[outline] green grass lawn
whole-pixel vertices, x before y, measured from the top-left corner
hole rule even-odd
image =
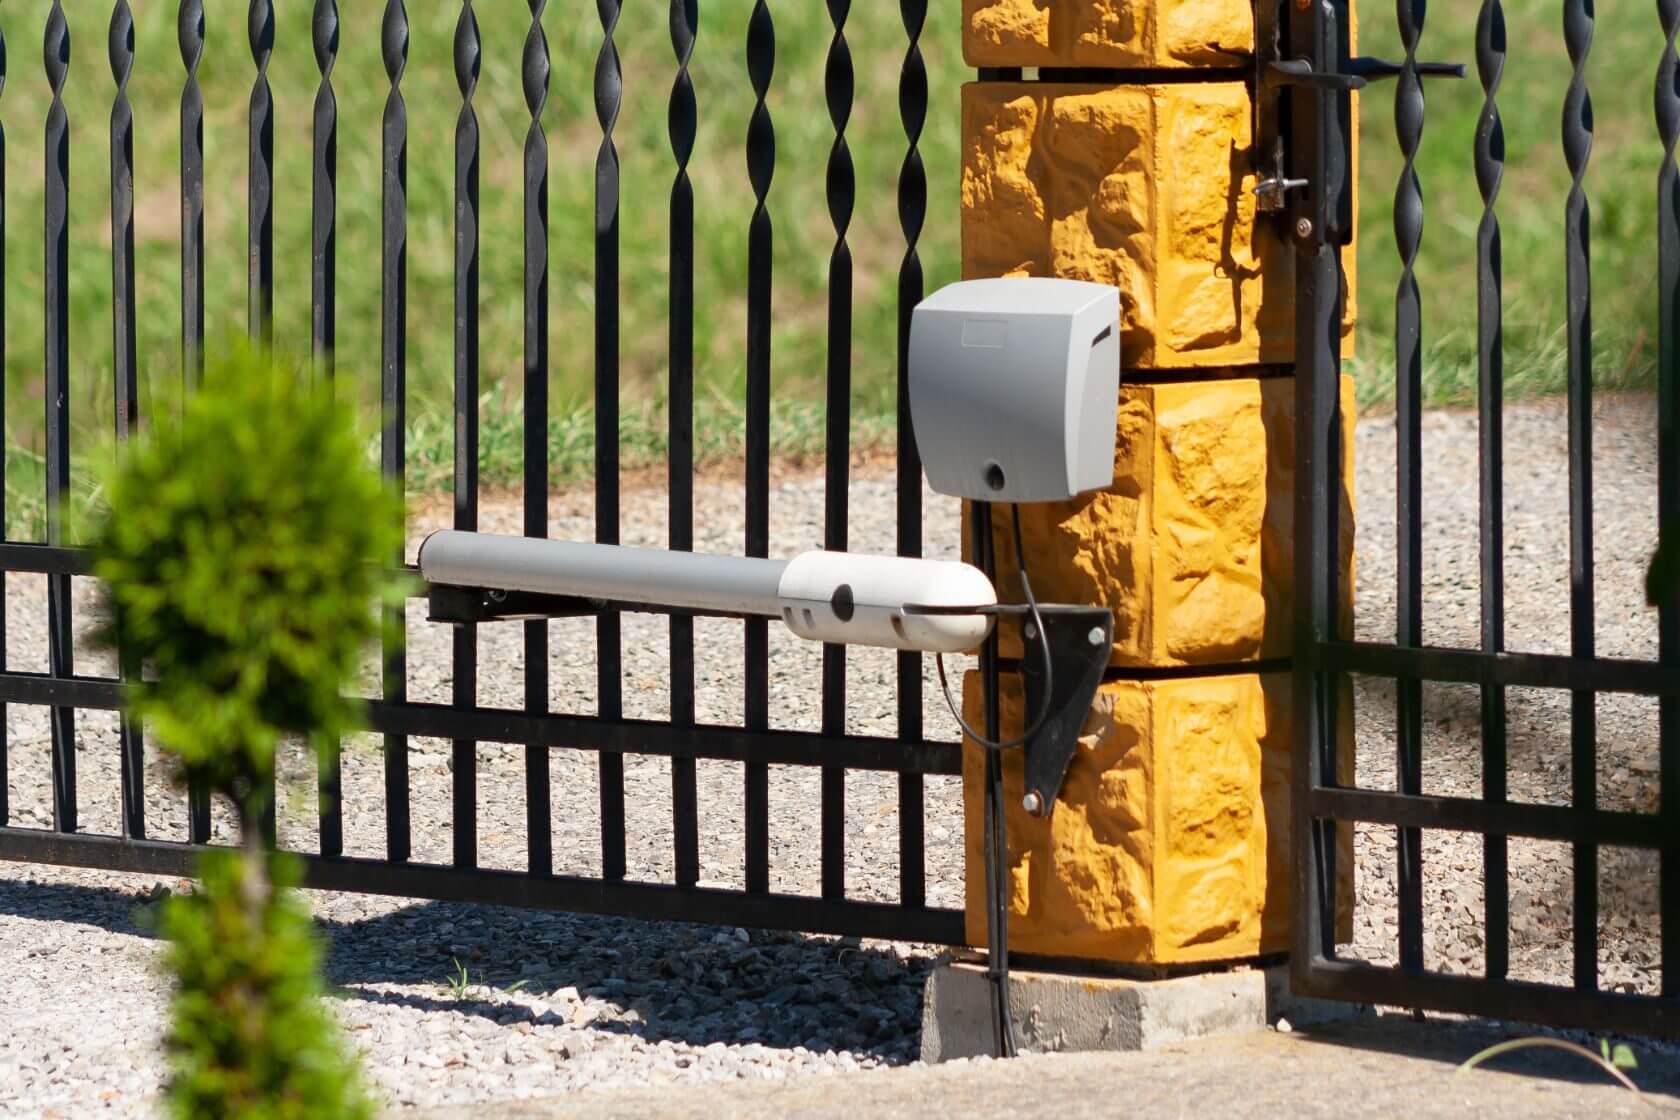
[[[780,154],[770,200],[776,234],[774,366],[777,446],[798,451],[821,446],[828,261],[834,238],[824,193],[832,130],[823,99],[823,69],[833,30],[818,0],[772,0],[779,52],[771,100]],[[1662,37],[1649,3],[1601,2],[1591,70],[1599,136],[1590,174],[1600,383],[1611,386],[1648,384],[1654,363],[1654,193],[1660,151],[1649,105]],[[1511,393],[1555,392],[1561,385],[1564,168],[1557,138],[1567,74],[1559,0],[1509,0],[1510,56],[1502,98],[1510,152],[1503,202]],[[702,449],[729,455],[740,443],[748,216],[744,139],[752,101],[743,63],[749,0],[705,0],[694,70],[701,110],[692,174],[697,192],[697,339]],[[449,58],[457,4],[411,0],[412,47],[405,89],[410,109],[410,401],[413,485],[447,486],[450,449],[453,130],[459,99]],[[670,153],[665,114],[674,69],[665,4],[628,4],[618,32],[626,94],[617,134],[622,163],[624,445],[628,462],[648,461],[662,451]],[[554,90],[545,117],[552,143],[553,457],[559,477],[586,474],[591,458],[594,158],[600,139],[590,84],[602,33],[589,6],[549,5]],[[476,101],[483,131],[483,475],[488,484],[518,479],[522,150],[528,119],[517,75],[530,12],[524,0],[478,0],[485,59]],[[904,40],[896,3],[855,4],[848,27],[859,89],[849,131],[857,172],[854,411],[861,439],[889,431],[897,266],[903,251],[894,195],[904,144],[896,97]],[[0,109],[7,133],[6,420],[13,493],[35,493],[41,437],[41,140],[48,93],[39,60],[41,5],[7,5],[0,13],[11,60]],[[67,4],[74,46],[67,102],[72,124],[72,400],[78,447],[86,448],[111,425],[108,114],[113,88],[105,53],[107,3]],[[179,382],[178,101],[182,79],[172,2],[139,3],[135,78],[140,355],[146,408],[166,407]],[[1480,210],[1470,148],[1482,92],[1472,79],[1433,83],[1420,169],[1429,209],[1419,274],[1425,296],[1428,394],[1435,402],[1464,402],[1474,391],[1474,233]],[[381,2],[356,0],[343,6],[343,49],[335,77],[340,101],[339,368],[345,391],[371,413],[378,395],[379,122],[387,90],[377,47]],[[206,60],[209,332],[245,329],[245,114],[252,74],[241,4],[213,4]],[[309,338],[310,117],[317,75],[309,43],[309,3],[283,3],[271,75],[277,99],[277,338],[301,350]],[[1379,405],[1391,396],[1393,297],[1398,265],[1389,228],[1399,158],[1392,131],[1392,83],[1373,87],[1364,100],[1359,360],[1363,401]],[[931,184],[923,252],[930,288],[956,278],[958,156],[959,4],[933,3],[924,42],[933,94],[923,150]],[[1433,9],[1421,54],[1474,62],[1474,2]],[[1367,4],[1361,30],[1366,53],[1399,54],[1391,7]]]
[[[775,231],[775,440],[785,449],[821,448],[828,262],[835,238],[824,191],[833,131],[824,100],[824,67],[834,29],[823,3],[773,3],[778,45],[771,105],[779,155],[769,203]],[[706,0],[693,67],[701,123],[690,169],[697,196],[696,345],[701,452],[727,455],[741,440],[748,227],[752,206],[743,150],[753,100],[744,65],[749,0]],[[410,113],[409,212],[411,470],[417,487],[447,485],[451,452],[453,136],[460,100],[450,56],[459,4],[409,0],[412,42],[404,89]],[[669,199],[675,167],[666,126],[674,66],[666,4],[628,4],[617,34],[624,70],[624,103],[616,134],[622,165],[622,356],[627,461],[643,461],[661,452],[666,371]],[[552,95],[544,118],[551,145],[553,455],[558,475],[574,475],[592,463],[595,155],[601,140],[591,83],[603,35],[592,6],[551,4],[546,22],[553,53]],[[518,479],[524,137],[530,121],[520,85],[520,58],[531,18],[526,0],[477,0],[485,57],[475,101],[482,129],[482,347],[484,480],[490,484]],[[896,3],[856,4],[847,26],[858,90],[848,134],[856,167],[857,205],[849,237],[855,261],[855,404],[861,436],[879,441],[892,400],[898,264],[904,253],[895,192],[906,145],[897,102],[906,39]],[[164,407],[180,382],[178,107],[182,79],[172,2],[136,4],[138,60],[130,88],[136,119],[139,345],[145,407]],[[74,46],[67,103],[72,123],[72,397],[80,447],[111,426],[108,120],[114,87],[105,53],[107,3],[67,4]],[[377,405],[379,363],[380,123],[388,88],[378,48],[382,1],[343,3],[342,53],[334,77],[340,105],[339,366],[341,383],[370,413]],[[0,109],[7,133],[7,416],[13,468],[26,476],[42,442],[41,129],[50,95],[39,63],[42,14],[36,4],[0,9],[11,61]],[[200,75],[206,96],[208,329],[211,336],[245,330],[245,118],[253,73],[241,4],[209,4],[209,44]],[[310,2],[282,3],[270,75],[277,103],[276,336],[284,346],[308,350],[312,107],[318,76],[309,40]],[[958,8],[933,4],[925,41],[933,103],[922,145],[931,199],[922,248],[929,287],[956,279],[957,253]]]

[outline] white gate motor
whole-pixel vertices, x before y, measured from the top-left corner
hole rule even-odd
[[[1001,751],[1023,749],[1024,810],[1045,818],[1051,813],[1107,665],[1113,638],[1113,615],[1103,606],[1037,604],[1024,562],[1018,508],[1012,526],[1025,604],[999,604],[994,587],[992,505],[1061,501],[1111,485],[1116,442],[1120,357],[1119,292],[1110,286],[1060,279],[1008,278],[953,283],[921,303],[912,314],[908,377],[912,425],[929,483],[936,492],[974,501],[971,552],[980,564],[818,551],[780,561],[454,531],[433,533],[418,555],[434,621],[461,623],[586,615],[645,607],[723,616],[777,618],[805,639],[939,654],[943,685],[943,655],[980,651],[986,727],[969,728],[952,702],[952,712],[972,741],[987,749],[986,847],[989,945],[995,1035],[1000,1056],[1014,1053],[1008,1003]],[[1001,618],[1020,626],[1028,720],[1020,736],[1000,742],[996,622]]]

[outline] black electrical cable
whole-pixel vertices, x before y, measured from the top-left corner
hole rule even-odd
[[[979,734],[962,719],[951,696],[942,658],[937,659],[942,689],[954,717],[969,738],[986,749],[984,807],[985,890],[988,931],[988,973],[996,1057],[1013,1058],[1017,1052],[1009,994],[1008,909],[1005,884],[1007,845],[1001,752],[1022,745],[1040,730],[1049,714],[1053,668],[1042,618],[1027,575],[1019,506],[1012,507],[1014,553],[1030,615],[1041,647],[1046,679],[1045,702],[1027,730],[1016,738],[1001,742],[999,700],[997,692],[997,634],[992,632],[982,649],[981,662],[986,734]],[[990,506],[975,507],[976,556],[988,576],[995,579],[996,561]]]
[[[1008,961],[1008,911],[1006,881],[1007,844],[1001,750],[988,750],[985,755],[984,825],[986,901],[988,934],[988,965],[995,1055],[1000,1058],[1013,1057],[1016,1052],[1009,996]],[[984,702],[985,742],[995,742],[1000,734],[1001,714],[998,669],[998,637],[994,630],[981,650],[982,697]],[[975,527],[979,534],[978,557],[988,577],[995,579],[997,568],[991,506],[976,508]]]
[[[1044,673],[1045,685],[1042,702],[1032,721],[1020,735],[1005,741],[997,741],[978,732],[964,720],[950,690],[943,654],[936,654],[936,667],[943,695],[951,715],[967,738],[983,749],[994,753],[1021,747],[1038,733],[1051,714],[1053,699],[1053,662],[1047,634],[1036,598],[1032,590],[1024,559],[1023,535],[1018,504],[1012,504],[1013,545],[1018,570],[1032,625],[1035,629]]]
[[[1000,1058],[1012,1058],[1017,1054],[1009,992],[1008,909],[1005,890],[1006,824],[1003,808],[1003,788],[1000,753],[992,752],[986,756],[989,780],[986,799],[990,847],[987,860],[987,903],[990,910],[988,960],[992,991],[995,1055]]]

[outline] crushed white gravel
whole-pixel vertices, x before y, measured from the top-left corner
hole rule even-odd
[[[921,989],[933,949],[310,891],[330,947],[329,972],[339,1014],[384,1100],[403,1107],[563,1092],[569,1088],[816,1074],[913,1060]],[[167,995],[143,921],[153,892],[186,884],[140,876],[12,864],[0,869],[0,1114],[148,1114],[164,1074],[157,1046]],[[1566,435],[1562,407],[1546,402],[1507,408],[1507,602],[1511,649],[1567,649]],[[1655,416],[1649,398],[1602,398],[1596,422],[1599,653],[1644,658],[1655,653],[1655,617],[1641,603],[1641,566],[1655,539]],[[1475,415],[1444,411],[1426,417],[1425,569],[1428,642],[1474,645],[1479,635]],[[1393,423],[1382,416],[1361,422],[1358,449],[1358,632],[1378,640],[1394,632]],[[1511,842],[1513,973],[1567,982],[1571,859],[1561,845]],[[1656,861],[1642,853],[1601,852],[1600,968],[1606,988],[1656,991]],[[1473,974],[1482,968],[1481,841],[1431,832],[1424,837],[1427,964]],[[1567,697],[1511,690],[1510,777],[1512,797],[1565,804],[1569,797]],[[857,898],[896,898],[898,789],[891,775],[848,775],[848,889]],[[1600,801],[1620,808],[1656,806],[1654,705],[1640,699],[1600,700]],[[1425,791],[1475,795],[1480,791],[1479,697],[1473,688],[1425,689]],[[776,767],[771,786],[772,889],[813,894],[819,889],[817,772]],[[521,868],[524,857],[523,748],[481,746],[479,845],[484,866]],[[556,750],[551,759],[556,870],[589,875],[600,867],[594,759]],[[667,882],[672,876],[669,763],[632,756],[626,763],[630,876]],[[741,886],[740,766],[699,763],[702,881]],[[1355,954],[1392,961],[1397,937],[1392,830],[1360,831]],[[13,705],[6,711],[12,825],[43,827],[51,820],[46,710]],[[420,738],[411,743],[415,859],[449,858],[449,744]],[[926,780],[927,883],[931,903],[961,906],[961,795],[956,778]],[[79,719],[80,806],[86,831],[117,830],[115,717],[85,712]],[[772,628],[771,708],[776,726],[817,729],[820,652]],[[739,723],[741,646],[738,623],[701,621],[697,671],[700,720]],[[346,850],[353,855],[383,854],[382,763],[372,741],[355,740],[345,754]],[[626,714],[665,719],[668,645],[659,619],[625,618]],[[550,672],[554,711],[591,712],[596,668],[590,622],[554,622]],[[896,720],[893,656],[854,650],[849,657],[848,731],[891,735]],[[1359,781],[1372,788],[1394,788],[1393,687],[1361,681],[1357,698]],[[772,541],[784,555],[821,544],[822,480],[790,471],[772,491]],[[851,496],[852,548],[891,550],[895,520],[890,464],[858,463]],[[10,576],[6,588],[8,666],[45,670],[44,587],[38,577]],[[523,701],[520,628],[511,625],[481,628],[479,703],[517,709]],[[409,616],[412,698],[445,701],[450,691],[449,634],[414,603]],[[738,476],[705,478],[696,494],[699,548],[736,552],[744,532]],[[623,500],[626,543],[663,544],[667,512],[662,489],[630,487]],[[153,758],[145,797],[152,836],[184,839],[184,799]],[[294,847],[314,845],[308,763],[293,760],[281,835]],[[955,504],[927,495],[928,554],[955,555],[959,532]],[[587,538],[594,532],[590,496],[560,495],[550,510],[554,535]],[[951,738],[955,732],[932,680],[924,691],[929,736]],[[486,500],[483,527],[515,531],[518,501]],[[92,585],[78,580],[81,623],[91,617]],[[80,651],[80,671],[109,672],[97,653]],[[421,510],[415,536],[438,521]]]

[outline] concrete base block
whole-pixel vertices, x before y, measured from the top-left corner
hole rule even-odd
[[[1283,1019],[1297,1027],[1369,1014],[1369,1007],[1292,997],[1289,992],[1287,965],[1198,974],[1166,979],[1138,980],[1011,970],[1009,979],[1011,1012],[1018,1048],[1024,1052],[1149,1050],[1193,1038],[1261,1031]],[[962,962],[940,965],[929,978],[925,992],[921,1055],[928,1063],[993,1054],[991,991],[984,964]]]

